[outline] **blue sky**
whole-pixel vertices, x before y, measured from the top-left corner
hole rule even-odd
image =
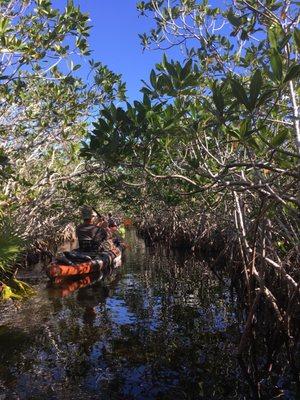
[[[152,25],[153,21],[144,17],[140,17],[136,9],[136,4],[137,0],[75,0],[74,3],[80,6],[82,11],[89,13],[91,20],[91,25],[93,26],[89,40],[90,47],[93,52],[92,56],[96,61],[100,61],[108,66],[112,70],[117,73],[121,73],[127,85],[128,95],[129,99],[131,100],[142,97],[139,91],[141,84],[141,79],[148,80],[151,69],[155,64],[161,60],[163,54],[160,50],[152,51],[143,51],[138,34],[147,32]],[[61,7],[66,4],[66,0],[55,0],[52,5]],[[178,48],[175,53],[180,57]]]
[[[88,13],[91,19],[90,24],[92,28],[88,41],[92,52],[92,58],[105,64],[114,72],[122,75],[127,87],[127,94],[130,101],[143,97],[139,90],[142,86],[141,79],[148,81],[151,70],[162,58],[163,54],[162,50],[147,50],[143,51],[138,34],[148,32],[155,26],[152,14],[149,18],[140,16],[136,8],[136,4],[138,0],[73,0],[75,5],[79,5],[82,11]],[[167,55],[169,59],[182,59],[183,57],[178,47],[167,51]],[[219,7],[223,8],[225,4],[225,0],[210,0],[209,2],[214,7]],[[61,8],[65,7],[67,0],[53,0],[53,6]],[[80,76],[85,76],[88,72],[88,68],[83,66],[78,72]]]

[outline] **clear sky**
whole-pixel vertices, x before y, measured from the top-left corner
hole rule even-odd
[[[79,5],[82,11],[88,13],[91,19],[90,24],[92,28],[88,41],[92,52],[92,57],[95,61],[99,61],[106,65],[115,73],[121,74],[127,86],[127,94],[130,101],[141,98],[142,94],[139,91],[142,86],[141,79],[148,81],[151,70],[162,58],[163,54],[162,50],[147,50],[143,51],[138,34],[149,32],[154,26],[153,16],[147,17],[140,16],[136,8],[136,4],[138,0],[74,0],[74,5]],[[168,58],[177,59],[182,59],[183,57],[178,47],[167,51]],[[53,0],[53,6],[61,8],[65,7],[67,0]],[[216,7],[223,7],[226,0],[210,0],[209,3]],[[83,66],[79,73],[83,75],[88,70]]]
[[[82,11],[89,13],[91,20],[91,25],[93,26],[89,40],[90,47],[93,52],[92,56],[96,61],[100,61],[105,64],[116,73],[121,73],[127,85],[128,95],[129,99],[131,100],[142,97],[138,90],[141,88],[141,79],[148,81],[149,74],[154,65],[161,60],[163,54],[160,50],[152,51],[143,51],[138,34],[148,32],[154,22],[144,17],[140,17],[136,9],[136,4],[137,0],[75,0],[74,3],[80,6]],[[66,0],[54,0],[52,5],[61,7],[66,4]],[[179,50],[176,50],[179,58]]]

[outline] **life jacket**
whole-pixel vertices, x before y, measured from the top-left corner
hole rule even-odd
[[[90,224],[82,224],[77,227],[76,231],[79,243],[79,247],[81,251],[86,252],[93,252],[98,251],[101,244],[107,237],[107,232],[103,228],[96,225]]]

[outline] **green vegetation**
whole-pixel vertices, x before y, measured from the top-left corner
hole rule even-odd
[[[240,251],[245,263],[245,272],[248,266],[285,258],[287,263],[299,261],[299,177],[300,133],[298,102],[300,69],[298,63],[299,37],[297,4],[286,4],[270,1],[257,4],[241,0],[224,9],[210,7],[207,2],[178,1],[171,7],[164,1],[141,2],[138,7],[141,13],[153,16],[157,26],[149,34],[140,35],[145,48],[157,45],[161,48],[184,44],[186,62],[169,60],[166,54],[151,72],[149,80],[141,89],[144,94],[143,101],[136,101],[123,107],[117,107],[112,103],[100,110],[100,116],[81,153],[89,160],[107,166],[107,174],[99,178],[112,188],[112,196],[116,189],[128,208],[134,213],[153,220],[161,209],[166,214],[179,215],[181,220],[186,214],[192,228],[204,213],[212,225],[217,221],[221,229],[230,226],[240,240]]]
[[[14,266],[24,246],[24,240],[16,233],[11,220],[2,216],[1,214],[0,225],[0,299],[7,300],[12,298],[18,300],[31,295],[36,292],[27,284],[15,278],[15,270]]]
[[[4,224],[2,219],[2,224],[0,227],[0,272],[0,277],[3,273],[4,277],[6,273],[10,273],[13,272],[9,269],[9,265],[13,264],[16,258],[22,249],[22,242],[20,238],[16,235],[8,224]]]
[[[136,219],[140,228],[150,240],[163,240],[171,245],[205,251],[214,257],[215,266],[223,256],[240,294],[239,300],[247,306],[248,316],[238,350],[238,355],[255,394],[259,398],[259,389],[252,360],[257,356],[251,340],[258,335],[254,321],[265,315],[273,342],[287,344],[289,365],[296,370],[297,338],[299,334],[297,311],[299,307],[300,221],[299,217],[300,195],[300,119],[299,111],[300,77],[299,55],[300,49],[299,2],[270,0],[235,0],[214,9],[206,0],[156,0],[138,2],[139,13],[152,19],[154,28],[140,36],[143,48],[159,48],[163,50],[162,61],[155,65],[141,88],[143,100],[126,102],[126,90],[121,78],[102,64],[91,59],[88,44],[89,18],[69,0],[63,12],[53,8],[50,0],[0,1],[0,48],[4,58],[0,68],[0,190],[0,206],[2,226],[9,220],[15,221],[13,230],[4,229],[5,235],[1,237],[0,271],[7,279],[13,275],[12,265],[21,245],[44,240],[46,245],[72,219],[78,206],[87,203],[97,207],[98,199],[110,206],[116,204]],[[82,57],[88,59],[91,70],[90,79],[79,78],[77,71],[81,68],[78,60]],[[168,51],[177,47],[179,60],[171,60]],[[266,367],[272,368],[273,348]],[[245,359],[250,363],[249,369],[245,367]],[[117,106],[117,99],[124,102]]]
[[[84,179],[88,173],[84,161],[79,160],[80,141],[86,136],[90,119],[98,106],[116,98],[123,98],[125,88],[119,76],[110,71],[106,66],[91,59],[87,41],[89,34],[89,16],[83,13],[69,0],[64,10],[60,11],[52,6],[52,2],[47,0],[14,1],[0,1],[0,46],[2,57],[0,69],[0,209],[0,218],[3,225],[9,220],[14,221],[14,229],[11,237],[8,231],[1,237],[2,267],[10,270],[12,263],[9,255],[18,251],[17,243],[21,237],[25,247],[38,241],[46,243],[53,239],[53,233],[62,231],[64,224],[72,219],[77,205],[89,199],[91,185],[87,184],[83,191]],[[86,58],[90,66],[90,77],[89,84],[77,75],[80,60]]]
[[[213,8],[206,2],[178,0],[171,3],[167,1],[140,2],[138,8],[141,13],[152,17],[155,25],[151,32],[140,36],[145,49],[155,46],[165,50],[162,62],[156,65],[141,90],[144,95],[143,100],[117,108],[114,103],[102,109],[82,153],[87,159],[109,167],[109,173],[99,178],[112,188],[112,195],[117,190],[127,208],[140,217],[140,223],[150,239],[164,240],[176,246],[211,248],[216,255],[216,264],[221,255],[228,259],[232,274],[239,268],[245,290],[241,300],[247,304],[249,315],[238,350],[242,366],[246,357],[255,357],[251,339],[260,333],[254,332],[253,321],[259,307],[261,316],[263,304],[272,311],[267,323],[283,335],[296,352],[297,343],[297,323],[300,235],[299,208],[300,204],[299,189],[300,128],[299,115],[300,74],[299,59],[299,6],[298,2],[258,1],[237,0],[222,8]],[[185,57],[184,62],[170,60],[167,53],[169,48],[180,47]],[[255,382],[255,367],[249,367],[251,377]],[[253,389],[259,398],[259,389],[254,385]],[[295,366],[293,355],[289,362]]]

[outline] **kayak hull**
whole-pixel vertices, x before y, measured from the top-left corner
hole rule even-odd
[[[121,254],[113,259],[111,257],[107,257],[94,260],[87,261],[81,262],[71,265],[65,265],[61,263],[55,261],[50,264],[48,268],[47,273],[50,279],[53,279],[61,277],[73,277],[85,275],[99,272],[104,271],[112,267],[120,266],[121,262]]]

